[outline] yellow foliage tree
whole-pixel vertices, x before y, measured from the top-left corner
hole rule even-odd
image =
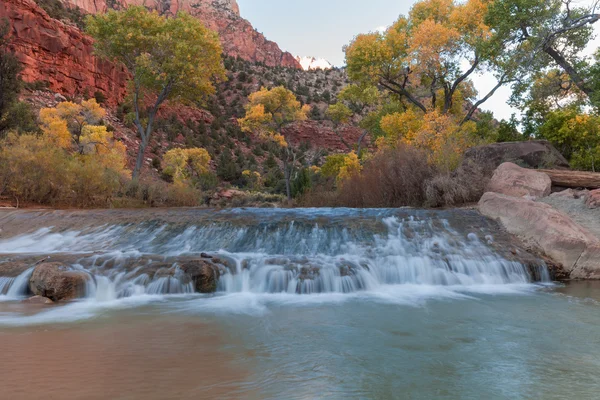
[[[163,170],[165,174],[172,177],[173,181],[177,184],[194,184],[205,174],[210,171],[210,164],[211,158],[208,152],[202,148],[178,149],[170,149],[164,156],[163,161]]]
[[[60,120],[66,127],[76,145],[79,145],[81,137],[86,126],[91,125],[97,125],[106,114],[106,111],[97,103],[95,99],[91,99],[80,102],[82,104],[78,104],[71,102],[61,102],[54,108],[45,108],[40,111],[40,119],[44,127],[51,125],[53,121]],[[62,139],[62,144],[67,140],[62,126],[59,130],[54,127],[48,129],[51,135],[59,135]]]
[[[297,151],[286,139],[283,134],[283,128],[297,121],[306,120],[310,109],[308,105],[302,106],[292,91],[282,86],[271,89],[263,88],[249,96],[245,117],[238,120],[240,126],[243,131],[256,134],[261,137],[275,142],[281,147],[283,155],[283,163],[287,197],[291,200],[291,180],[297,160]]]
[[[414,5],[408,16],[402,16],[382,34],[378,32],[358,35],[345,50],[349,77],[355,82],[362,85],[375,85],[425,113],[437,110],[444,114],[451,112],[456,102],[460,105],[453,109],[463,111],[464,100],[471,101],[471,106],[465,115],[460,116],[460,124],[470,120],[478,107],[492,96],[498,88],[511,79],[505,75],[499,77],[498,84],[480,100],[476,100],[470,79],[475,74],[488,70],[493,60],[487,45],[491,38],[490,29],[484,23],[490,0],[421,0]]]
[[[95,162],[106,168],[111,169],[119,173],[125,173],[127,161],[125,145],[115,140],[113,134],[107,130],[106,126],[97,125],[107,113],[93,98],[80,103],[64,102],[60,103],[54,108],[44,108],[40,110],[40,119],[43,135],[43,139],[48,141],[52,144],[65,150],[73,151],[81,156],[82,160],[93,158]]]
[[[261,188],[262,186],[262,177],[260,173],[256,171],[244,170],[242,173],[242,175],[246,180],[251,188],[251,189],[256,190]]]
[[[338,184],[343,184],[344,181],[358,174],[362,171],[362,167],[359,160],[358,155],[353,151],[346,155],[344,162],[341,166],[339,172],[337,179]]]
[[[422,116],[411,108],[407,112],[391,114],[383,117],[381,121],[381,128],[387,134],[378,141],[379,148],[395,147],[398,143],[407,144],[426,151],[429,155],[429,161],[444,170],[450,171],[457,167],[465,150],[482,142],[476,135],[476,124],[471,121],[462,125],[458,124],[453,116],[435,110]]]

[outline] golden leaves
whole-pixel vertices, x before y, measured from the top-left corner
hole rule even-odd
[[[211,158],[208,152],[202,148],[178,149],[170,149],[164,156],[163,161],[163,172],[167,175],[172,177],[174,182],[178,184],[189,183],[193,180],[199,178],[204,174],[209,172]]]
[[[273,141],[283,147],[287,147],[288,144],[281,132],[282,128],[294,122],[299,121],[306,120],[307,116],[310,111],[310,106],[306,105],[302,106],[293,93],[284,87],[280,86],[269,90],[264,87],[249,96],[249,102],[246,106],[246,113],[245,117],[238,120],[239,125],[244,132],[254,133]]]

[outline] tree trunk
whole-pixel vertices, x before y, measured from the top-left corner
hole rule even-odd
[[[545,46],[544,50],[569,76],[575,85],[590,98],[594,91],[589,87],[587,85],[584,79],[576,69],[569,62],[562,54],[551,46]]]
[[[147,140],[142,139],[139,146],[138,153],[134,170],[132,175],[132,179],[135,181],[139,180],[140,173],[143,166],[145,152],[148,144]]]
[[[286,187],[286,193],[288,201],[292,200],[291,189],[291,171],[289,165],[287,153],[286,156],[284,160],[284,172]]]
[[[540,169],[539,172],[543,172],[548,175],[555,186],[570,188],[600,189],[600,173],[566,170],[550,170]]]

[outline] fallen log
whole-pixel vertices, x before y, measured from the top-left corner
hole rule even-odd
[[[553,186],[558,186],[568,188],[575,188],[596,189],[600,189],[600,173],[566,170],[552,170],[540,169],[539,172],[544,172],[549,176],[552,182]]]

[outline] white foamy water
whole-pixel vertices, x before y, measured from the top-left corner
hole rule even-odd
[[[195,286],[179,268],[179,259],[197,257],[204,251],[219,259],[222,267],[216,296],[197,299],[207,309],[254,313],[266,310],[267,305],[276,302],[287,305],[311,302],[336,302],[364,296],[374,301],[413,305],[435,298],[469,299],[471,293],[503,294],[528,293],[534,278],[549,281],[547,270],[540,262],[535,278],[530,265],[500,255],[493,245],[495,232],[485,224],[489,222],[470,211],[457,214],[383,210],[371,212],[314,210],[296,211],[235,210],[212,219],[213,214],[203,214],[201,219],[183,224],[171,224],[152,221],[145,223],[97,226],[75,229],[58,229],[47,227],[0,241],[0,254],[23,255],[32,254],[50,256],[49,261],[69,259],[69,267],[88,272],[92,277],[87,286],[85,299],[72,306],[73,314],[86,318],[105,308],[121,302],[136,304],[136,298],[143,303],[148,299],[194,296]],[[32,268],[15,277],[0,277],[0,301],[23,299],[28,295],[28,283]],[[52,310],[27,319],[28,323],[50,320],[63,311]],[[460,226],[465,219],[481,222],[483,226],[466,229]],[[0,318],[0,324],[9,323],[14,316]]]

